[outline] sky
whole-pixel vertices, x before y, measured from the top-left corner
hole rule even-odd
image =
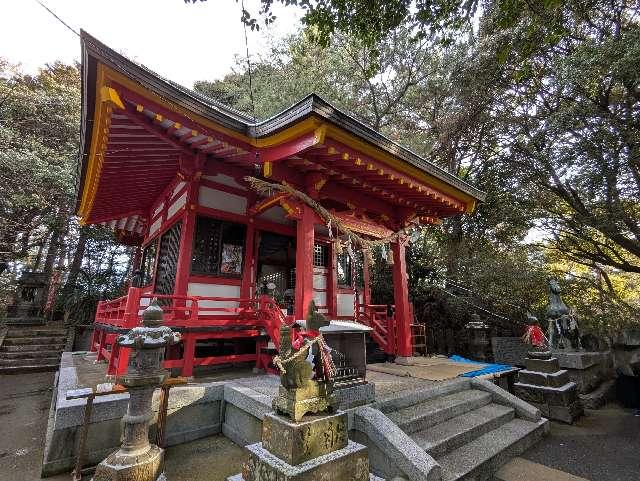
[[[235,62],[235,55],[246,55],[240,3],[233,0],[210,0],[186,5],[183,0],[40,0],[75,30],[82,29],[117,51],[166,77],[190,88],[196,80],[212,80],[220,78],[230,71]],[[34,0],[0,0],[2,4],[2,27],[0,31],[0,56],[15,64],[20,64],[25,72],[34,73],[40,67],[57,59],[68,63],[80,60],[80,39]],[[269,38],[279,38],[296,31],[300,24],[301,11],[293,8],[285,8],[278,5],[273,8],[278,20],[267,29],[262,26],[260,34],[247,29],[250,56],[265,52]],[[259,0],[245,0],[245,7],[253,14],[257,14]]]

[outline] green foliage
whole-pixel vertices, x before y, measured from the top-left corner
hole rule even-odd
[[[514,326],[525,320],[526,310],[544,318],[548,276],[567,277],[567,301],[576,307],[585,326],[601,332],[605,324],[614,329],[621,325],[620,308],[604,322],[594,307],[601,297],[593,280],[596,271],[606,270],[613,283],[637,289],[634,283],[616,269],[634,271],[635,255],[613,238],[617,235],[631,237],[638,224],[638,195],[633,168],[636,130],[636,63],[635,28],[624,23],[616,40],[595,34],[612,27],[597,2],[589,3],[590,14],[578,16],[576,6],[546,2],[548,22],[538,23],[539,17],[513,13],[514,4],[505,10],[494,4],[481,16],[479,33],[447,45],[416,35],[416,25],[403,25],[372,46],[367,40],[336,31],[331,35],[331,48],[321,48],[311,27],[275,46],[266,57],[254,61],[253,83],[257,117],[270,116],[313,91],[394,139],[487,192],[487,198],[473,214],[446,220],[441,226],[427,229],[408,254],[411,295],[419,317],[434,322],[433,313],[446,322],[464,325],[476,306],[511,319]],[[216,82],[197,82],[196,88],[244,110],[249,110],[247,73],[240,59],[234,73]],[[393,303],[390,272],[378,255],[371,281],[374,303]],[[638,306],[625,297],[627,319],[637,318]],[[565,270],[560,272],[552,256],[563,257]],[[581,265],[588,270],[580,281],[575,267]],[[599,19],[593,32],[583,26],[595,18]],[[588,295],[573,295],[578,284]],[[619,230],[602,228],[603,223],[613,224]],[[601,102],[603,92],[608,92],[605,108]],[[608,299],[614,299],[610,290],[602,294]],[[595,249],[598,257],[588,255]],[[585,38],[572,39],[578,33]]]
[[[43,67],[36,75],[27,75],[0,58],[0,313],[4,310],[15,289],[14,280],[22,269],[44,270],[49,276],[55,268],[63,273],[62,288],[58,289],[56,316],[64,316],[71,322],[90,322],[98,297],[119,295],[127,268],[129,250],[116,244],[111,233],[101,228],[88,228],[86,246],[79,247],[80,230],[73,216],[79,146],[80,104],[80,74],[77,66],[57,63]],[[73,285],[66,285],[67,276]]]

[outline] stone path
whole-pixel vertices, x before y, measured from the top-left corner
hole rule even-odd
[[[516,457],[500,469],[495,475],[495,481],[590,481],[584,478],[575,476],[519,457]]]
[[[586,410],[585,416],[581,418],[573,425],[552,422],[550,434],[546,439],[525,453],[522,457],[593,481],[638,481],[640,470],[640,417],[633,417],[633,410],[625,410],[612,403],[599,410]]]

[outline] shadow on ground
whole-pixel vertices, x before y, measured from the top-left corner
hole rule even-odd
[[[523,458],[594,481],[640,481],[640,417],[633,416],[633,410],[624,409],[614,404],[609,404],[605,408],[595,411],[587,410],[586,415],[578,420],[574,425],[569,425],[552,422],[550,435],[523,455]]]

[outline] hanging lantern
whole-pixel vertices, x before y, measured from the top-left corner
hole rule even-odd
[[[394,259],[393,252],[390,248],[388,251],[387,261],[388,265],[393,265],[394,263]]]
[[[343,249],[341,241],[337,238],[336,239],[334,243],[334,247],[337,255],[341,255],[343,253]]]

